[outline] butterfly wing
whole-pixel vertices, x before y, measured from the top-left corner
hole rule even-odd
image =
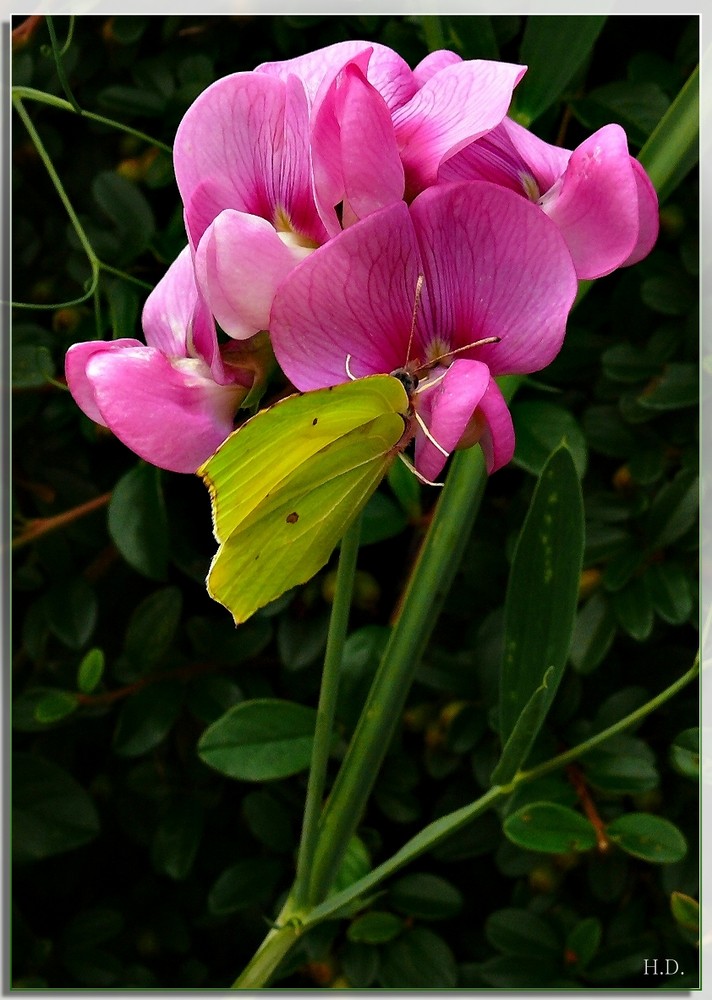
[[[324,565],[344,532],[375,490],[393,459],[393,450],[403,434],[409,403],[401,383],[389,376],[374,376],[330,388],[293,396],[256,415],[231,435],[200,470],[212,495],[215,536],[221,544],[208,573],[208,591],[232,612],[237,624],[292,587],[307,581]]]

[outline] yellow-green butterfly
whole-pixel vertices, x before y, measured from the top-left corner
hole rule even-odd
[[[237,625],[291,588],[310,579],[326,562],[344,533],[376,489],[395,457],[404,449],[414,435],[415,416],[408,393],[418,381],[405,372],[392,375],[375,375],[289,397],[256,414],[234,432],[198,470],[209,488],[212,504],[214,534],[220,546],[212,562],[207,581],[209,594],[231,611]]]

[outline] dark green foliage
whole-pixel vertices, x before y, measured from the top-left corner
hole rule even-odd
[[[204,590],[213,545],[208,495],[198,478],[155,471],[83,416],[61,384],[65,349],[78,340],[139,337],[144,288],[104,272],[95,299],[76,304],[90,275],[86,257],[20,119],[13,117],[13,296],[37,309],[16,309],[13,318],[13,503],[18,546],[13,557],[13,985],[37,989],[225,989],[255,952],[293,879],[334,566],[238,628]],[[596,281],[573,312],[563,349],[551,367],[525,381],[512,408],[518,435],[515,462],[492,478],[456,577],[416,676],[400,726],[335,886],[343,889],[391,855],[423,826],[482,795],[523,710],[531,716],[507,768],[533,767],[613,724],[659,693],[690,667],[697,649],[698,355],[698,177],[690,161],[663,203],[659,245],[645,262]],[[308,931],[283,966],[278,985],[289,989],[646,989],[643,961],[657,955],[677,960],[686,977],[655,984],[688,989],[696,984],[699,733],[696,691],[688,688],[643,721],[574,763],[541,777],[388,880],[344,917]],[[432,47],[451,47],[466,57],[529,61],[533,71],[514,107],[544,139],[571,147],[608,120],[622,123],[636,155],[696,65],[696,17],[151,16],[77,17],[63,67],[80,106],[147,133],[160,145],[40,103],[24,102],[100,258],[152,288],[186,241],[167,147],[189,103],[216,77],[347,38],[368,38],[393,46],[414,66]],[[539,477],[563,438],[568,449],[567,495],[575,508],[580,482],[585,530],[582,572],[561,583],[564,604],[579,587],[569,648],[569,612],[562,604],[555,674],[547,661],[523,669],[524,684],[501,690],[503,650],[517,623],[504,617],[509,571]],[[343,665],[331,764],[335,768],[353,731],[436,495],[397,465],[366,513],[357,590]],[[63,96],[43,24],[14,55],[13,82]],[[94,509],[36,537],[35,524],[91,502]],[[53,19],[61,45],[70,20]],[[537,695],[548,675],[557,694]],[[531,555],[530,578],[542,568]]]

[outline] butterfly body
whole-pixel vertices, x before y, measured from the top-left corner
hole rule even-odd
[[[325,565],[337,543],[378,486],[395,457],[405,448],[416,432],[410,395],[397,376],[376,375],[289,397],[249,419],[225,441],[199,470],[211,494],[214,534],[220,546],[211,564],[207,582],[210,595],[229,609],[238,624],[289,589],[309,579]]]

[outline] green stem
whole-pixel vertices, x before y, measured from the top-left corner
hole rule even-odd
[[[400,615],[393,629],[354,734],[322,815],[311,883],[311,900],[324,899],[333,881],[347,844],[359,824],[365,805],[398,722],[413,678],[443,602],[453,580],[478,511],[486,480],[486,472],[481,448],[471,448],[455,454],[429,529],[405,594]],[[504,395],[511,399],[521,380],[514,378],[503,382]]]
[[[667,688],[645,704],[622,719],[562,754],[526,771],[519,772],[509,784],[494,786],[476,801],[435,820],[413,837],[395,854],[365,876],[309,912],[303,921],[306,927],[336,915],[343,908],[366,894],[386,878],[427,851],[432,849],[494,805],[498,799],[509,795],[520,785],[530,782],[579,759],[615,735],[637,724],[674,696],[699,675],[699,651],[691,668]]]
[[[153,287],[150,283],[143,281],[143,280],[104,262],[100,261],[99,263],[102,270],[117,277],[122,280],[136,285],[144,290],[151,291]]]
[[[58,109],[80,114],[83,118],[88,119],[134,136],[151,145],[162,150],[170,155],[172,151],[172,147],[137,129],[94,112],[74,107],[70,102],[58,97],[30,87],[15,86],[11,89],[13,98],[27,99],[46,104]]]
[[[655,187],[661,204],[667,198],[698,161],[699,153],[699,67],[696,67],[642,148],[638,157]]]
[[[291,949],[302,931],[302,927],[298,919],[290,923],[291,911],[289,900],[277,919],[274,926],[266,936],[259,948],[243,971],[233,984],[231,989],[257,989],[266,985],[283,959]]]
[[[332,739],[339,680],[348,625],[359,548],[361,517],[359,516],[344,536],[341,545],[320,692],[302,832],[297,862],[297,876],[293,894],[297,903],[310,901],[309,889],[313,859],[317,841],[318,822],[323,800],[329,756]]]
[[[82,113],[81,109],[70,87],[65,71],[62,57],[65,50],[60,50],[57,39],[52,16],[46,15],[46,21],[57,73],[60,83],[65,94],[74,111],[78,114]]]

